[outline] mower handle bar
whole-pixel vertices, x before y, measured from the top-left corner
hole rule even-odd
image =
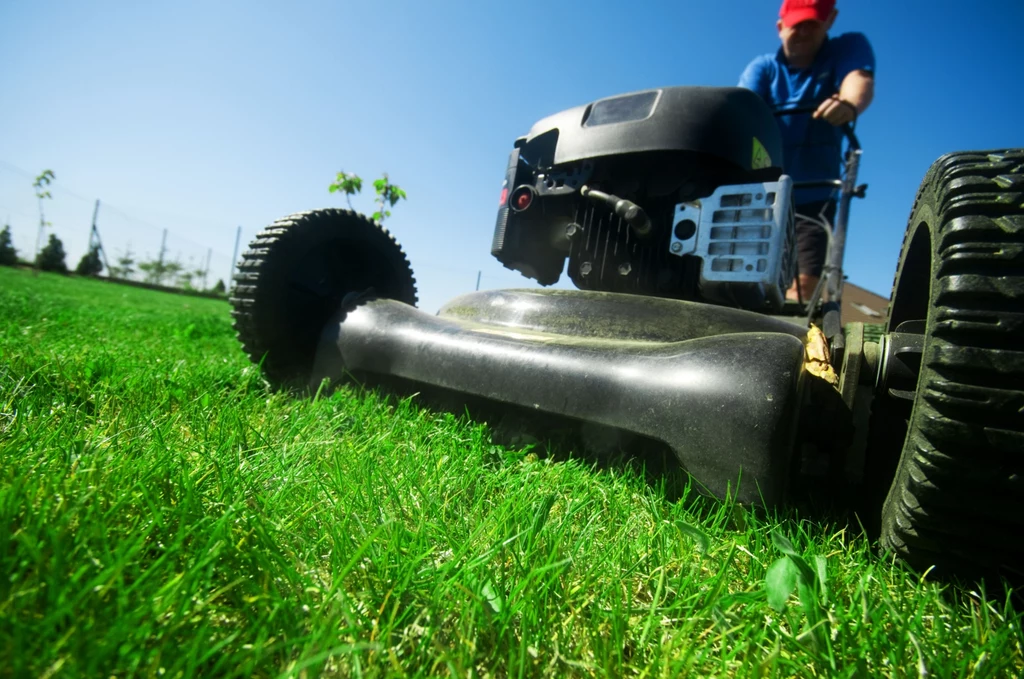
[[[836,218],[829,240],[827,259],[819,285],[806,305],[809,311],[808,321],[809,323],[823,291],[827,290],[830,301],[841,303],[843,280],[842,268],[845,248],[846,234],[851,199],[856,196],[863,197],[863,187],[857,187],[856,182],[861,147],[851,124],[847,123],[840,126],[840,130],[847,139],[848,147],[845,155],[845,171],[843,179],[831,180],[814,180],[794,183],[794,187],[805,188],[834,187],[839,188],[839,199]],[[817,110],[817,105],[778,109],[773,112],[775,116],[811,114]]]
[[[789,115],[812,114],[819,108],[816,106],[802,106],[782,109],[778,109],[773,112],[776,117]],[[846,138],[850,148],[856,150],[860,150],[860,146],[859,141],[854,132],[853,128],[848,122],[840,126],[840,129]]]
[[[827,179],[823,180],[815,180],[793,181],[793,188],[804,188],[808,189],[817,188],[837,188],[841,189],[843,185],[843,181],[839,179]]]

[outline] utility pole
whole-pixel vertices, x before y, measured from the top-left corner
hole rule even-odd
[[[203,290],[206,291],[207,289],[207,278],[210,266],[210,262],[212,253],[212,248],[208,248],[208,251],[205,265],[203,269],[203,274],[202,278],[203,284]]]
[[[159,252],[158,261],[158,266],[156,272],[156,281],[157,285],[163,285],[164,269],[164,259],[166,248],[167,228],[163,230],[161,247]]]
[[[232,258],[228,284],[227,283],[229,291],[231,287],[231,282],[233,279],[239,247],[242,227],[239,225],[236,232],[236,237],[233,254]]]
[[[110,273],[110,269],[98,230],[97,223],[98,212],[100,204],[100,200],[96,199],[89,240],[89,251],[95,245],[102,258],[103,264],[106,269],[109,278]]]
[[[476,283],[476,291],[479,291],[480,287],[481,278],[482,272],[482,270],[478,270],[478,275]]]
[[[160,270],[162,273],[164,259],[166,248],[167,229],[165,228],[162,234],[162,240],[161,247],[159,252],[158,261]]]

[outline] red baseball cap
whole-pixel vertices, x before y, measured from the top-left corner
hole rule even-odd
[[[827,21],[835,6],[835,0],[783,0],[779,16],[785,26],[792,27],[803,21],[812,20],[823,22]]]

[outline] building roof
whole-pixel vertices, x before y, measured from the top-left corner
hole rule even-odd
[[[858,322],[879,324],[885,322],[888,309],[889,299],[848,282],[843,284],[841,317],[843,323]]]

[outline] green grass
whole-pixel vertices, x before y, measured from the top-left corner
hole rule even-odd
[[[794,511],[765,516],[689,493],[674,502],[631,467],[596,468],[583,459],[554,462],[533,450],[496,447],[483,426],[350,386],[311,401],[269,392],[236,343],[225,302],[0,268],[0,675],[25,676],[645,676],[1018,676],[1023,672],[1021,618],[1001,592],[941,585],[873,553],[867,540],[839,524],[806,520]],[[771,606],[764,583],[770,572],[773,584]]]

